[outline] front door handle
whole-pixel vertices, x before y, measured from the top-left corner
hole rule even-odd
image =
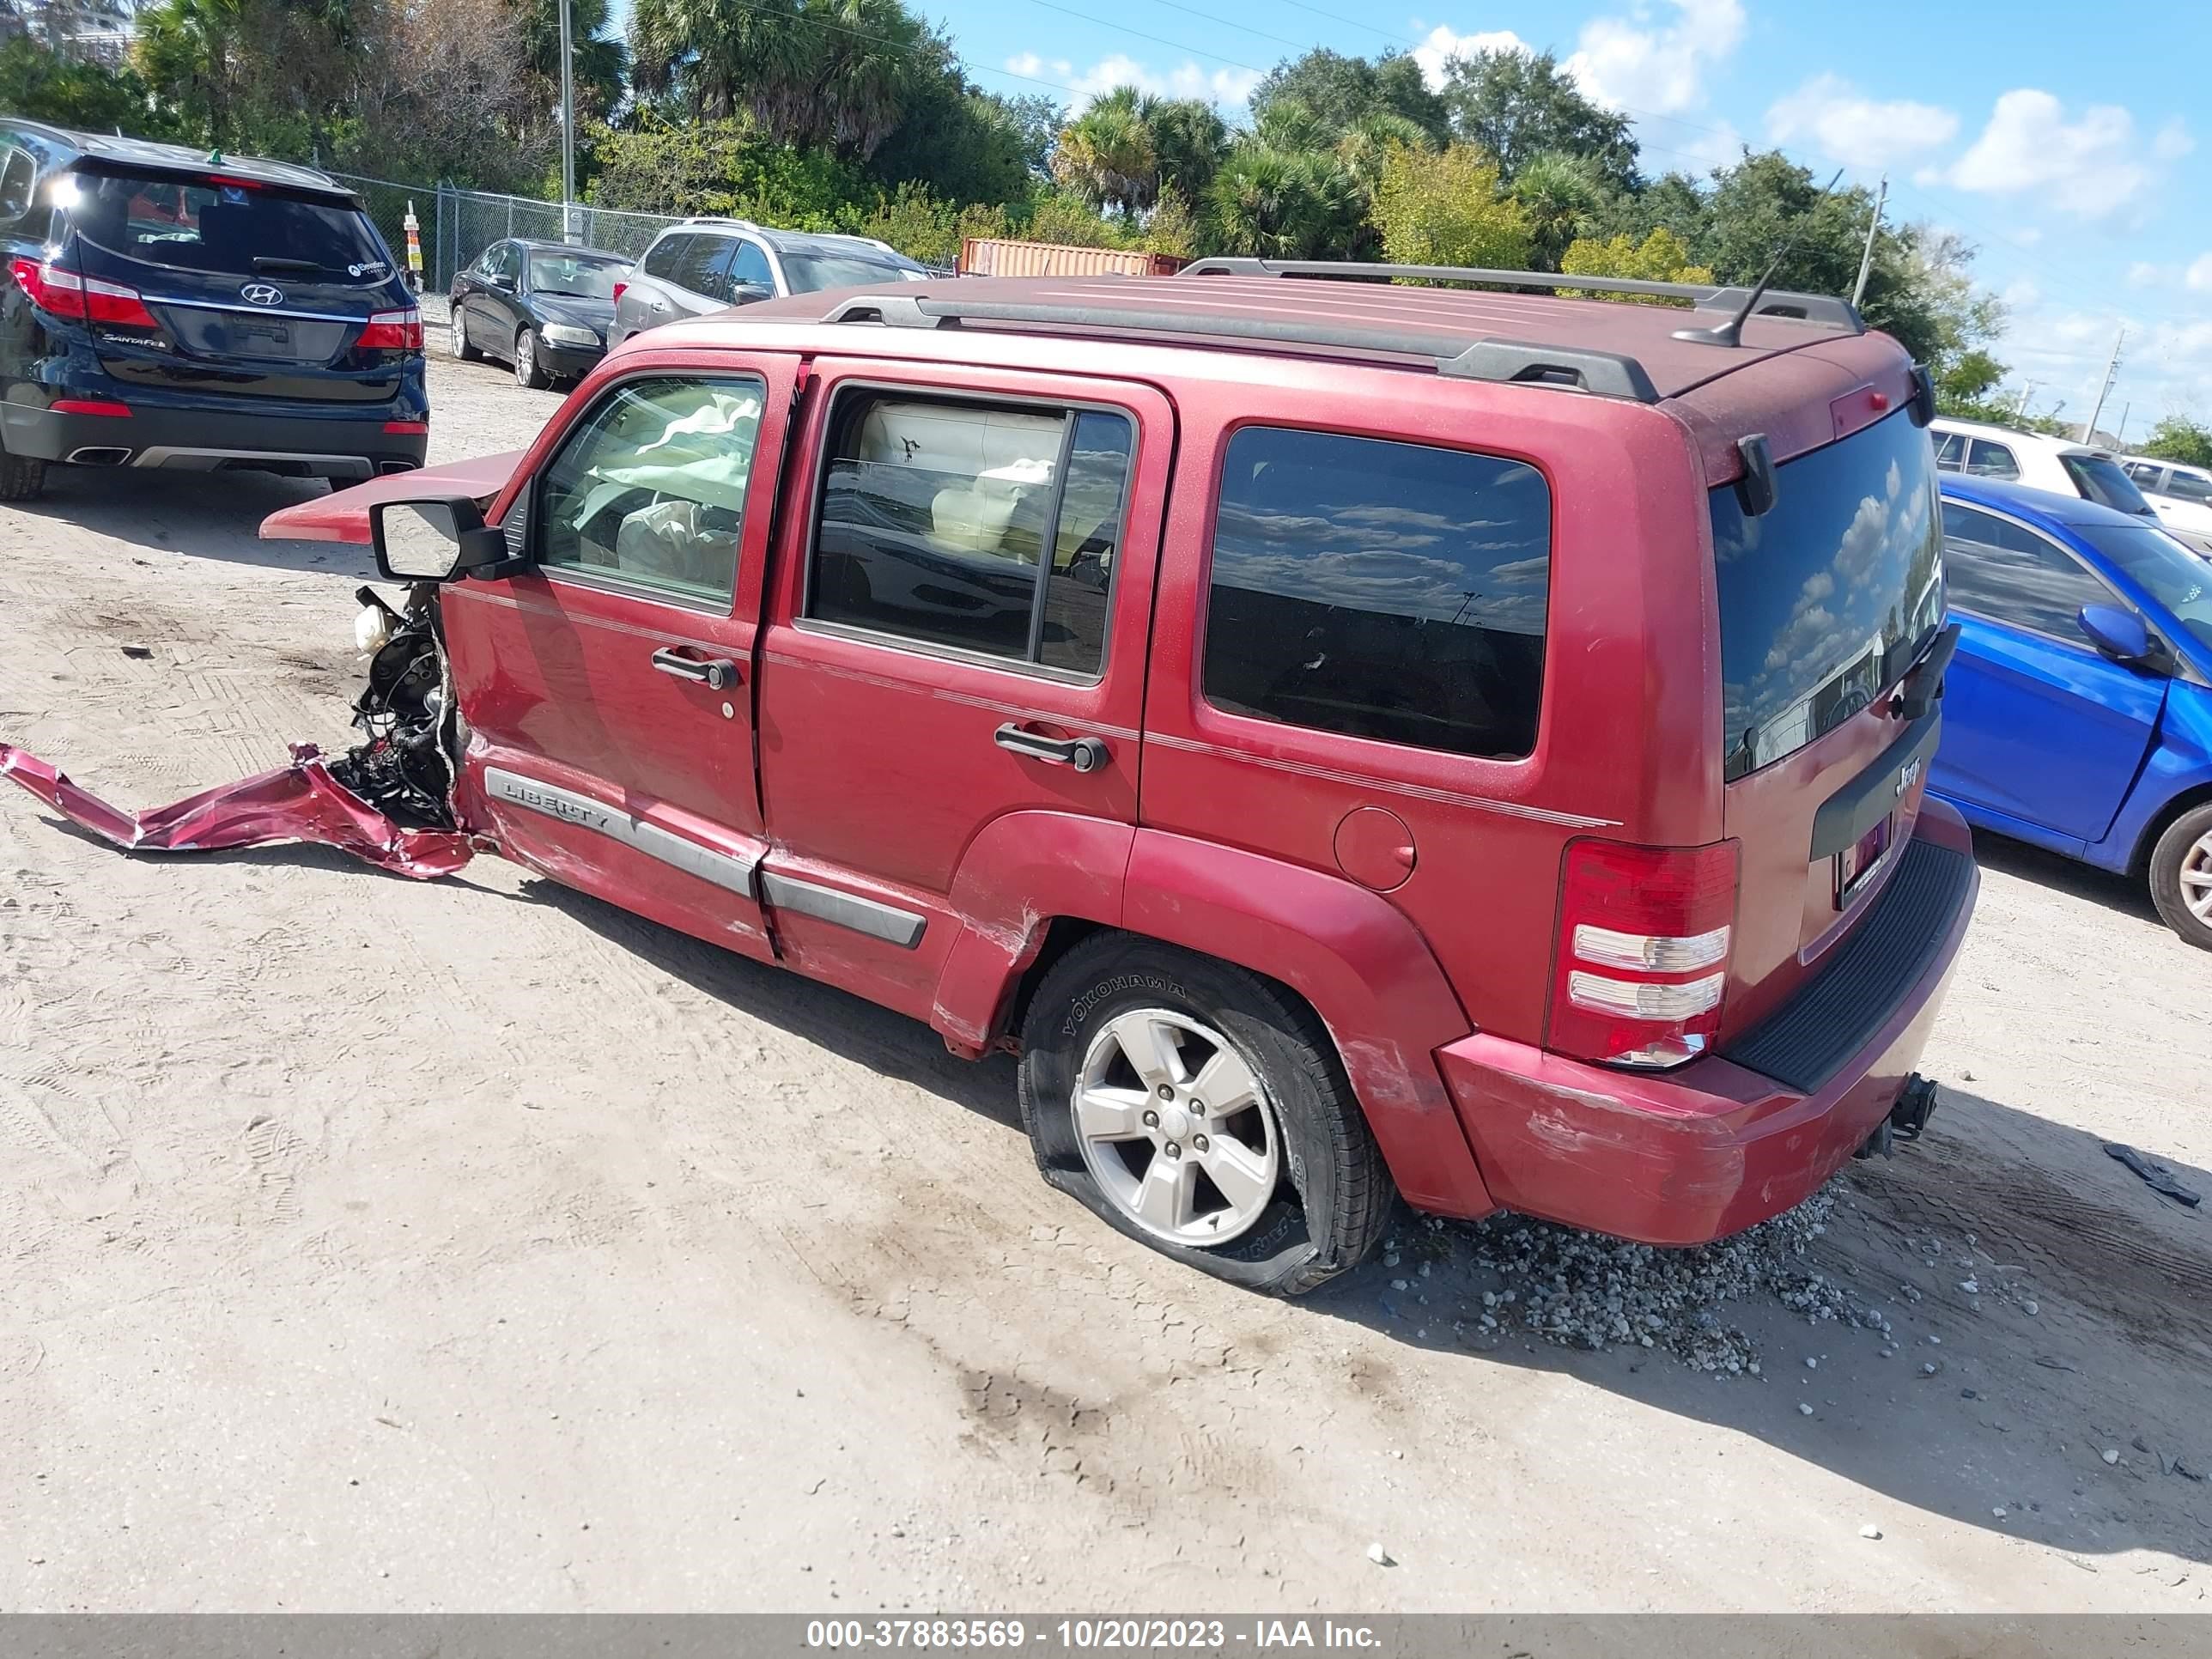
[[[1078,772],[1088,774],[1104,767],[1111,755],[1103,739],[1088,736],[1064,739],[1050,738],[1010,722],[997,728],[994,739],[997,745],[1018,754],[1057,764],[1072,765]]]
[[[738,678],[737,664],[726,659],[701,659],[684,655],[678,647],[663,647],[652,653],[652,665],[660,672],[705,684],[712,690],[721,690],[734,684]]]

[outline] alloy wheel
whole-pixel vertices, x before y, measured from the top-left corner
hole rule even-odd
[[[2188,912],[2198,920],[2212,927],[2212,831],[2200,837],[2184,855],[2178,875],[2180,895]]]
[[[1181,1012],[1145,1007],[1122,1014],[1109,1023],[1091,1042],[1072,1095],[1073,1125],[1086,1168],[1110,1202],[1135,1225],[1157,1238],[1187,1246],[1217,1246],[1243,1235],[1258,1221],[1273,1200],[1281,1173],[1281,1137],[1274,1108],[1253,1067],[1220,1033]]]

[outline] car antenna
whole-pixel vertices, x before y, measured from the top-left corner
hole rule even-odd
[[[1776,252],[1761,277],[1740,309],[1727,322],[1711,327],[1675,330],[1673,337],[1687,342],[1730,347],[1741,346],[1741,331],[1765,294],[1784,261],[1802,237],[1809,210],[1789,238]],[[1839,168],[1820,194],[1822,198],[1832,192],[1844,169]]]

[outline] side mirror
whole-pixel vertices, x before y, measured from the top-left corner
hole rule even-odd
[[[751,283],[733,283],[731,287],[730,303],[733,305],[742,305],[757,302],[774,297],[772,289],[765,285]]]
[[[513,275],[503,272],[496,272],[489,275],[486,279],[489,285],[501,291],[513,292],[516,288],[516,279]]]
[[[443,582],[499,564],[507,557],[506,538],[500,530],[484,526],[477,504],[469,497],[453,497],[377,502],[369,508],[374,558],[380,574],[388,580]]]
[[[1936,414],[1936,396],[1930,370],[1926,365],[1916,365],[1912,371],[1912,392],[1909,406],[1913,424],[1926,428]]]
[[[2125,666],[2154,668],[2154,646],[2144,619],[2133,611],[2112,605],[2094,605],[2082,607],[2077,619],[2082,632],[2102,653]]]

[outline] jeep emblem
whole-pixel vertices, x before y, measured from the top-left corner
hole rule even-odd
[[[1908,791],[1919,776],[1922,769],[1922,761],[1917,757],[1906,763],[1900,772],[1893,791],[1894,796],[1900,798]]]

